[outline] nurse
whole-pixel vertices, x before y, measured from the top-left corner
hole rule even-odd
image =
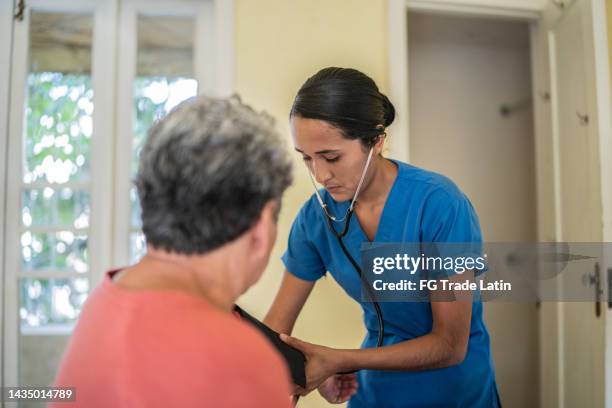
[[[361,279],[349,256],[359,261],[362,242],[461,242],[480,243],[482,239],[478,218],[468,198],[447,177],[382,156],[387,127],[394,121],[395,108],[370,77],[356,70],[330,67],[320,71],[306,81],[296,95],[290,114],[290,121],[295,150],[301,155],[311,175],[323,188],[306,201],[293,222],[286,251],[282,258],[286,268],[280,289],[265,319],[266,324],[279,332],[289,334],[316,281],[329,272],[349,296],[362,306],[367,333],[360,350],[341,350],[308,343],[285,335],[281,336],[286,342],[303,351],[307,359],[307,388],[298,392],[304,394],[317,388],[323,397],[334,404],[349,401],[349,407],[500,407],[488,335],[483,319],[483,304],[467,292],[455,301],[406,302],[366,302],[361,297]],[[345,235],[339,240],[330,227],[341,233],[346,223]],[[461,275],[461,281],[474,276],[473,270]]]

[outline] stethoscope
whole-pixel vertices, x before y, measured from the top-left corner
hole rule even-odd
[[[367,290],[369,300],[373,303],[377,317],[379,330],[378,335],[377,347],[382,347],[384,335],[384,324],[382,312],[379,304],[376,300],[375,294],[365,278],[361,269],[349,252],[342,239],[347,234],[349,227],[351,218],[354,211],[354,206],[365,178],[366,173],[372,158],[373,148],[371,148],[358,185],[350,205],[342,219],[338,219],[330,213],[317,188],[313,175],[309,169],[308,173],[314,188],[317,199],[323,211],[327,225],[329,229],[337,239],[342,250],[349,261],[359,276],[362,284]],[[344,223],[343,229],[339,233],[331,222]]]

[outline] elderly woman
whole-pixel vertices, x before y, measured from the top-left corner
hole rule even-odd
[[[258,332],[232,315],[234,301],[259,279],[268,262],[271,249],[276,239],[277,219],[282,194],[291,182],[291,165],[282,141],[269,120],[241,103],[237,98],[226,100],[199,97],[185,102],[152,127],[141,154],[137,185],[142,211],[143,232],[147,240],[147,254],[137,264],[121,270],[109,272],[87,301],[62,362],[55,385],[76,388],[76,407],[290,407],[290,388],[287,370],[281,358]]]

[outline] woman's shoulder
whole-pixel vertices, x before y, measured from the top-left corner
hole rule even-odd
[[[403,188],[408,190],[418,188],[427,196],[432,196],[454,201],[455,200],[463,200],[465,195],[453,180],[449,177],[440,173],[399,161],[394,161],[398,166],[398,180],[403,184]]]

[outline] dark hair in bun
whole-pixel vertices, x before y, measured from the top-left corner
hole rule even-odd
[[[365,147],[369,148],[377,142],[379,137],[394,120],[395,116],[395,108],[386,95],[380,92],[375,82],[367,75],[357,70],[349,68],[328,67],[321,70],[306,80],[298,92],[291,108],[290,117],[296,116],[305,118],[322,120],[341,130],[345,137],[352,139],[359,139]]]

